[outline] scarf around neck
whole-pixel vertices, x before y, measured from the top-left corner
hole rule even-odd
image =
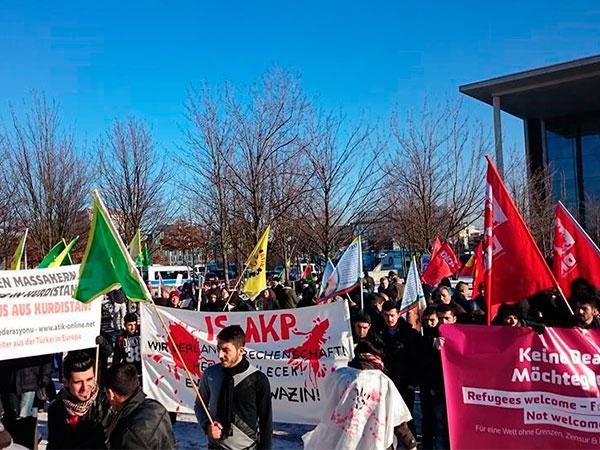
[[[81,401],[77,399],[72,395],[68,389],[63,389],[62,394],[62,400],[67,412],[71,416],[84,416],[88,411],[95,401],[99,392],[99,388],[97,384],[96,384],[89,399],[85,401]]]
[[[231,429],[231,424],[233,412],[233,404],[234,376],[245,371],[249,368],[249,361],[243,356],[241,362],[230,368],[223,368],[224,373],[224,377],[219,396],[217,407],[217,419],[223,427],[222,434],[222,439],[226,438],[232,434]]]

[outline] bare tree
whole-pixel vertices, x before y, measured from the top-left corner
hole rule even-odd
[[[244,235],[247,241],[256,243],[267,224],[277,220],[291,208],[303,200],[304,180],[298,170],[304,143],[301,139],[300,129],[307,102],[299,82],[290,72],[275,68],[265,74],[249,93],[247,101],[243,102],[236,98],[230,97],[227,106],[227,113],[231,118],[235,149],[232,158],[222,158],[227,166],[227,181],[236,199],[235,213],[238,223],[247,225],[237,232],[237,236]]]
[[[534,168],[528,165],[523,154],[514,150],[508,154],[508,163],[505,172],[505,184],[524,219],[542,253],[547,257],[552,256],[553,248],[553,227],[555,207],[555,201],[552,189],[552,180],[555,172],[549,167]],[[565,199],[562,195],[558,200]]]
[[[164,159],[160,155],[154,138],[147,124],[143,121],[131,118],[125,121],[116,120],[104,140],[98,143],[98,153],[100,158],[102,193],[108,206],[116,211],[117,224],[124,239],[131,239],[139,227],[147,235],[153,235],[157,227],[165,222],[169,211],[165,190],[168,178]]]
[[[7,153],[3,144],[4,138],[0,134],[0,185],[4,187],[0,191],[0,240],[3,244],[0,248],[0,267],[5,267],[10,259],[17,244],[17,237],[15,234],[18,228],[16,212],[16,204],[15,200],[16,188],[16,184],[10,180]]]
[[[93,163],[90,157],[77,149],[73,135],[62,130],[58,108],[54,103],[48,104],[45,97],[33,93],[30,110],[21,119],[13,109],[11,126],[4,132],[3,146],[6,156],[6,186],[14,186],[15,212],[22,226],[30,229],[30,260],[41,258],[57,242],[63,238],[68,239],[83,232],[88,226],[85,211],[85,204],[93,179]]]
[[[483,189],[485,177],[483,154],[490,148],[490,139],[478,122],[474,123],[462,114],[460,101],[432,109],[426,102],[417,118],[411,114],[403,125],[396,112],[393,117],[391,127],[395,144],[392,148],[386,168],[386,186],[391,203],[388,212],[396,226],[400,241],[409,248],[427,252],[436,234],[448,239],[454,239],[462,229],[476,221],[483,213]]]
[[[382,186],[382,178],[378,164],[383,145],[371,145],[372,130],[367,126],[348,126],[345,116],[341,114],[315,115],[308,120],[306,136],[307,144],[305,152],[309,165],[311,176],[308,184],[309,194],[301,204],[299,209],[303,218],[301,228],[306,238],[320,254],[327,259],[333,256],[342,246],[347,245],[349,238],[357,232],[362,233],[378,219],[376,212],[379,205],[378,195]]]
[[[200,91],[191,90],[186,104],[185,113],[189,126],[185,132],[186,144],[182,151],[180,162],[185,169],[189,178],[181,187],[189,205],[193,205],[190,209],[210,235],[214,250],[218,255],[224,269],[228,267],[229,256],[232,249],[231,224],[232,192],[226,180],[230,174],[227,162],[233,158],[234,145],[231,118],[224,107],[229,96],[228,88],[225,89],[222,95],[213,95],[205,85]],[[224,270],[226,281],[228,282],[228,271]]]

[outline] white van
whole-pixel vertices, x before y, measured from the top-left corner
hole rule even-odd
[[[157,289],[161,284],[161,288],[167,287],[173,289],[179,287],[192,278],[193,273],[193,269],[187,266],[169,266],[154,265],[147,267],[147,274],[143,273],[150,289]]]

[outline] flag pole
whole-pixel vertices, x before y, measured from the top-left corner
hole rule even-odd
[[[180,352],[178,347],[165,322],[161,312],[159,311],[155,302],[151,298],[151,303],[153,308],[156,313],[159,320],[169,339],[172,345],[175,350],[176,354],[180,361],[186,374],[191,382],[192,387],[211,425],[213,425],[214,422],[207,407],[191,374]]]
[[[360,298],[361,310],[364,311],[363,279],[364,268],[363,266],[362,245],[362,240],[359,234],[359,247],[360,269]]]
[[[251,257],[254,253],[260,243],[266,232],[270,230],[271,223],[269,223],[263,234],[250,254],[247,260],[243,270],[240,275],[236,283],[232,292],[236,292],[239,284],[246,270],[249,266]],[[225,305],[224,306],[223,311],[225,311],[230,301],[232,296],[230,295]],[[267,234],[266,238],[268,243],[269,236]],[[265,262],[265,271],[266,269],[266,260]]]
[[[94,373],[96,382],[98,381],[99,363],[99,344],[96,344],[96,351],[95,368]]]
[[[146,285],[143,281],[132,260],[127,248],[124,244],[120,235],[115,228],[111,218],[103,202],[99,195],[97,190],[93,190],[98,200],[101,209],[108,219],[106,222],[111,229],[127,260],[129,265],[131,274],[136,277],[142,288],[146,296],[147,300],[149,300],[158,316],[159,320],[169,339],[181,363],[186,374],[190,380],[193,389],[211,425],[214,423],[208,409],[190,372],[185,361],[182,356],[177,345],[153,299]]]
[[[240,282],[243,277],[245,272],[249,265],[249,261],[247,261],[241,273],[236,282],[232,291],[230,292],[236,292]],[[223,311],[225,311],[231,299],[232,295],[229,295],[229,296],[225,305],[224,306]]]

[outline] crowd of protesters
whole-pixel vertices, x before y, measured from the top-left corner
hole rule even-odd
[[[409,410],[413,412],[415,401],[415,392],[418,388],[422,418],[422,448],[449,448],[449,436],[440,348],[444,345],[444,339],[439,336],[439,327],[443,324],[473,324],[486,325],[488,311],[483,297],[484,284],[477,285],[477,294],[471,299],[468,284],[460,280],[453,288],[449,279],[445,278],[436,286],[422,285],[428,306],[422,311],[412,310],[405,318],[400,315],[400,306],[404,287],[394,272],[390,272],[388,277],[381,278],[378,287],[368,275],[364,277],[363,292],[368,293],[362,310],[356,305],[351,303],[352,325],[355,345],[367,342],[375,349],[368,358],[380,358],[384,372],[393,380]],[[573,281],[571,295],[566,302],[553,291],[541,292],[514,305],[502,304],[491,321],[492,325],[517,327],[529,326],[539,333],[544,333],[544,326],[563,327],[577,327],[585,329],[600,329],[600,322],[598,309],[599,295],[595,286],[580,278]],[[414,423],[408,423],[411,430],[415,432]]]
[[[48,448],[173,448],[175,444],[171,427],[174,419],[159,403],[146,398],[141,387],[141,347],[138,316],[120,290],[108,295],[111,310],[108,326],[97,339],[98,348],[56,355],[38,356],[0,362],[0,419],[17,443],[34,449],[38,440],[35,415],[48,401]],[[347,301],[350,309],[354,342],[357,350],[353,364],[357,367],[374,366],[391,379],[412,415],[415,405],[415,393],[419,394],[422,422],[422,448],[449,448],[447,417],[440,349],[444,342],[438,331],[441,324],[487,324],[487,308],[483,298],[484,286],[479,284],[477,295],[472,296],[467,283],[461,281],[453,286],[449,279],[444,279],[436,286],[422,285],[428,306],[422,311],[413,310],[404,318],[400,313],[404,286],[396,271],[391,271],[377,283],[366,271],[362,285],[333,301]],[[314,274],[313,279],[287,283],[276,276],[269,281],[269,286],[253,301],[235,291],[231,293],[223,283],[209,282],[200,288],[197,283],[189,282],[178,289],[164,289],[154,301],[162,306],[208,312],[270,310],[307,307],[318,304],[319,274]],[[546,326],[571,327],[599,329],[598,291],[584,279],[575,279],[567,303],[551,291],[542,292],[514,305],[501,305],[491,324],[503,326],[529,326],[541,334]],[[399,439],[412,448],[417,434],[414,421],[410,421]],[[63,383],[58,392],[52,379],[53,372]]]

